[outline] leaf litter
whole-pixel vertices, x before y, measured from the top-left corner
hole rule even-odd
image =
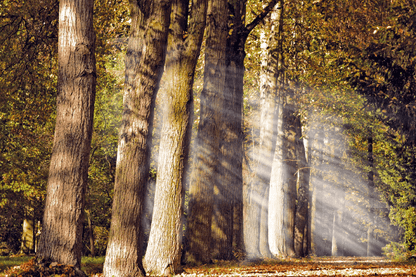
[[[217,261],[209,265],[190,267],[185,267],[183,273],[175,276],[416,276],[416,263],[393,262],[382,257],[312,257],[314,258],[297,259],[269,260],[256,263],[244,262],[233,262]]]

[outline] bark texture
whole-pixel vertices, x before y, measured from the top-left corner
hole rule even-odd
[[[206,27],[206,43],[205,56],[204,87],[201,93],[200,101],[200,120],[197,133],[196,142],[196,148],[192,175],[189,192],[190,196],[188,221],[187,236],[187,260],[191,262],[198,262],[207,263],[211,262],[211,241],[212,235],[211,230],[213,211],[213,200],[214,188],[218,183],[218,165],[220,154],[220,127],[219,123],[220,111],[222,107],[222,101],[221,94],[225,86],[225,72],[227,24],[226,18],[227,14],[227,1],[223,0],[209,0],[208,5]]]
[[[126,76],[123,103],[123,115],[122,124],[119,136],[117,161],[111,225],[108,246],[103,271],[105,276],[139,276],[144,274],[142,264],[143,248],[143,231],[140,225],[143,211],[144,198],[149,172],[149,167],[152,127],[156,93],[158,89],[164,65],[168,30],[170,20],[171,0],[153,0],[150,6],[148,2],[131,0],[130,4],[131,8],[132,24],[126,59]]]
[[[166,90],[162,92],[166,103],[163,127],[159,153],[158,173],[154,203],[154,209],[149,240],[143,263],[147,273],[158,275],[169,275],[181,272],[182,236],[183,198],[185,179],[185,169],[188,161],[188,157],[191,128],[191,115],[193,108],[192,88],[194,79],[195,68],[199,53],[205,26],[207,0],[193,0],[189,23],[188,22],[188,0],[177,0],[173,3],[170,30],[168,38],[168,52],[166,60],[166,68],[165,72],[168,84]],[[183,33],[189,34],[184,38]]]
[[[91,138],[92,133],[96,78],[95,55],[95,36],[93,28],[93,1],[87,0],[80,0],[76,1],[62,0],[59,5],[58,63],[59,63],[57,109],[55,133],[48,180],[47,195],[41,236],[37,254],[39,258],[50,259],[61,264],[75,265],[76,269],[80,267],[82,244],[82,236],[84,197],[87,183],[87,178]]]

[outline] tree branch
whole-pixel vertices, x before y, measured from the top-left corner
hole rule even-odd
[[[246,35],[248,35],[259,23],[263,21],[263,19],[267,16],[277,3],[280,0],[271,0],[271,1],[264,9],[254,20],[245,27]]]

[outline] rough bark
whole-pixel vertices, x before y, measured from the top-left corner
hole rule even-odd
[[[187,235],[187,260],[191,262],[198,262],[207,263],[211,262],[211,239],[212,235],[211,230],[213,211],[213,200],[214,188],[218,183],[218,165],[220,154],[220,131],[219,119],[222,102],[221,93],[224,89],[225,85],[226,36],[227,24],[226,17],[227,13],[227,2],[224,0],[209,0],[208,4],[206,28],[205,68],[204,73],[204,87],[201,93],[200,104],[200,120],[197,133],[196,142],[196,146],[192,176],[189,191],[190,196]]]
[[[297,116],[295,125],[296,129],[296,149],[298,177],[297,194],[297,200],[295,220],[295,236],[294,243],[295,251],[296,255],[302,257],[307,255],[308,250],[304,248],[305,242],[308,239],[304,236],[308,220],[309,191],[309,184],[310,168],[308,162],[306,158],[306,153],[305,148],[302,137],[302,129],[301,125],[300,116]]]
[[[119,136],[115,183],[110,234],[103,271],[105,276],[139,276],[144,274],[142,265],[143,245],[143,231],[140,225],[143,212],[144,197],[149,173],[149,167],[152,127],[156,93],[158,89],[164,65],[171,6],[171,0],[155,0],[150,5],[144,1],[131,0],[132,27],[126,57],[126,75],[123,105],[123,118]]]
[[[62,0],[59,5],[58,64],[59,62],[56,126],[48,180],[47,195],[43,220],[42,232],[37,255],[40,258],[53,260],[61,264],[75,265],[76,269],[80,267],[82,244],[82,234],[84,199],[87,182],[88,167],[93,121],[96,77],[95,56],[95,38],[93,26],[93,1],[85,0],[72,1]]]
[[[168,50],[165,73],[167,78],[167,87],[162,93],[166,102],[164,123],[163,123],[159,154],[158,172],[151,229],[147,248],[143,263],[147,273],[158,275],[168,275],[180,273],[181,269],[183,204],[185,179],[185,169],[188,161],[188,157],[191,128],[191,115],[193,107],[192,89],[196,64],[198,57],[204,31],[206,14],[207,0],[193,0],[189,26],[188,21],[188,0],[176,0],[173,4],[172,10],[170,32],[168,38]],[[189,34],[184,38],[183,33]]]

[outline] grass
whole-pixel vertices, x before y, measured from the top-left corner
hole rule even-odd
[[[9,268],[16,266],[28,261],[34,257],[32,256],[18,256],[14,257],[6,256],[0,256],[0,273],[4,271]]]
[[[88,275],[96,274],[102,272],[103,265],[104,261],[104,257],[82,257],[81,264],[81,269]],[[33,258],[35,257],[33,256],[17,256],[13,257],[5,256],[0,256],[0,276],[2,276],[4,271],[9,268],[20,265],[21,264],[28,261]]]

